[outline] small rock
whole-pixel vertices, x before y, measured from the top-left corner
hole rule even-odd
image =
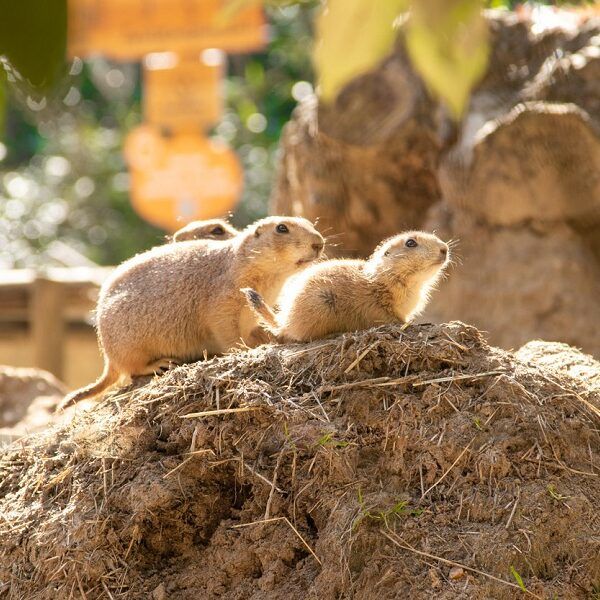
[[[152,599],[155,600],[166,600],[167,596],[166,595],[166,591],[165,584],[161,583],[153,590],[152,595]]]
[[[464,577],[465,573],[464,569],[455,566],[451,568],[449,572],[449,576],[450,580],[454,581],[458,581]]]
[[[431,568],[430,570],[429,568],[429,576],[431,581],[431,585],[433,589],[438,589],[442,586],[442,581],[438,575],[436,569]]]

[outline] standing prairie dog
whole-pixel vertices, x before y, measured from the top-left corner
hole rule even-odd
[[[97,309],[97,323],[99,343],[104,356],[104,372],[96,382],[65,397],[61,407],[97,395],[123,378],[154,373],[175,363],[200,359],[205,354],[211,355],[220,354],[242,345],[253,345],[258,319],[238,290],[243,287],[255,288],[270,302],[274,302],[286,279],[320,257],[324,246],[323,238],[309,221],[301,218],[281,217],[268,217],[257,222],[227,241],[188,241],[159,246],[130,259],[117,268],[101,288]]]
[[[406,322],[424,309],[430,292],[449,260],[449,246],[434,235],[425,232],[411,231],[394,236],[380,244],[368,260],[330,260],[312,266],[286,283],[278,300],[280,310],[276,315],[257,290],[243,289],[249,304],[266,325],[268,331],[280,341],[308,341],[336,333],[359,330],[392,322]]]
[[[220,219],[213,219],[209,220],[193,221],[175,232],[172,237],[173,242],[196,240],[204,239],[225,240],[230,239],[241,232],[224,220]]]

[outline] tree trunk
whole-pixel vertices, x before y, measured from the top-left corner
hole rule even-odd
[[[600,21],[594,18],[580,24],[577,31],[556,30],[534,34],[536,25],[508,13],[494,13],[488,18],[493,41],[489,72],[475,91],[466,115],[455,133],[440,106],[430,99],[408,62],[400,38],[393,54],[380,66],[349,85],[330,109],[313,102],[299,107],[284,135],[281,167],[272,198],[272,211],[320,218],[321,229],[338,243],[334,253],[345,255],[367,255],[382,238],[408,228],[434,229],[443,237],[458,238],[460,260],[435,295],[425,318],[438,320],[462,319],[489,331],[492,343],[515,348],[533,337],[564,341],[600,356],[600,338],[594,330],[600,319]]]
[[[441,199],[436,172],[440,152],[450,133],[449,122],[438,107],[426,93],[422,84],[411,69],[404,51],[400,44],[394,53],[376,69],[351,82],[342,92],[332,107],[319,106],[313,97],[300,105],[285,130],[282,141],[283,155],[271,200],[271,213],[300,215],[312,220],[318,219],[321,231],[332,238],[329,255],[366,255],[382,239],[393,234],[400,228],[413,228],[421,223],[428,207]]]

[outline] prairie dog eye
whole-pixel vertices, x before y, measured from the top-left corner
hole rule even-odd
[[[405,246],[410,248],[415,247],[418,245],[415,239],[411,238],[410,238],[405,242]]]
[[[289,233],[289,229],[288,228],[285,224],[281,223],[276,226],[276,231],[283,234],[285,233]]]
[[[222,226],[216,226],[211,230],[211,234],[214,235],[223,235],[225,232]]]

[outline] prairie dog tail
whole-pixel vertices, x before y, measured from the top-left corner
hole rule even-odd
[[[93,383],[69,394],[67,394],[59,405],[56,411],[61,411],[72,404],[79,402],[85,399],[91,398],[98,395],[106,389],[116,383],[119,378],[119,374],[109,363],[105,363],[104,370],[100,377]]]
[[[265,328],[272,334],[277,335],[278,325],[275,314],[269,306],[265,302],[261,295],[257,291],[252,288],[243,288],[240,290],[245,296],[248,304],[252,311],[264,322],[267,327]]]

